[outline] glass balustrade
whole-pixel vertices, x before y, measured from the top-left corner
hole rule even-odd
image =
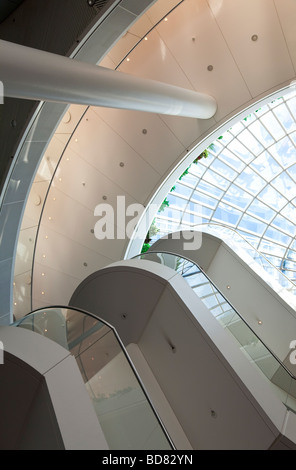
[[[260,370],[264,379],[268,381],[285,405],[296,413],[296,380],[294,376],[282,362],[261,340],[258,336],[228,301],[197,264],[190,260],[172,253],[150,251],[132,258],[153,261],[169,267],[181,275],[219,323],[234,337],[239,348],[252,364]]]
[[[174,447],[169,437],[152,405],[134,368],[115,330],[105,322],[90,314],[73,308],[59,307],[50,307],[33,312],[12,325],[18,327],[29,329],[54,341],[71,352],[75,358],[102,429],[110,449],[119,450],[153,450],[172,450]]]
[[[201,224],[196,226],[195,229],[215,236],[223,241],[256,273],[289,305],[296,311],[296,285],[264,255],[260,252],[236,230],[218,223],[210,223],[206,224]]]

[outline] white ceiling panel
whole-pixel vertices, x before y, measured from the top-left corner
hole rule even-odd
[[[131,204],[137,201],[122,189],[123,188],[112,182],[109,178],[104,175],[76,153],[72,149],[68,148],[65,153],[54,181],[53,186],[60,191],[74,199],[87,208],[93,213],[96,206],[101,203],[107,203],[115,207],[117,202],[116,194],[125,196],[127,204]]]
[[[153,167],[158,173],[162,174],[176,159],[185,149],[178,139],[159,116],[151,113],[143,113],[134,111],[116,110],[104,108],[98,108],[93,110],[103,118],[114,130],[118,134],[140,155],[145,159],[147,163]],[[150,190],[154,186],[150,179]],[[134,174],[139,175],[143,173],[135,171]],[[177,121],[180,117],[174,116]]]
[[[122,188],[133,197],[140,202],[145,200],[150,193],[152,188],[158,181],[159,175],[153,168],[151,162],[147,163],[126,141],[126,139],[117,133],[92,110],[87,113],[87,118],[83,120],[69,145],[69,147],[106,176]],[[146,175],[142,179],[135,177],[134,175]],[[127,126],[131,124],[129,120]]]
[[[174,57],[196,91],[206,93],[214,97],[218,104],[218,110],[214,117],[217,121],[251,98],[250,93],[216,22],[206,1],[186,1],[170,15],[167,22],[161,22],[157,29],[167,48]],[[213,67],[212,71],[207,70],[209,66]]]
[[[255,97],[266,90],[286,81],[290,79],[294,76],[294,71],[285,39],[274,4],[273,0],[248,0],[248,2],[241,0],[230,0],[222,2],[215,0],[208,0],[217,22],[236,62],[253,97]],[[251,38],[254,35],[258,35],[258,40],[253,42]]]
[[[128,31],[116,45],[112,49],[109,53],[109,56],[113,62],[117,65],[121,62],[124,57],[134,48],[142,37],[151,29],[152,25],[150,21],[145,17],[140,28],[137,22],[132,33],[132,29]]]
[[[18,319],[31,312],[31,271],[15,276],[14,280],[13,293],[13,313],[15,318]]]
[[[143,14],[139,20],[132,25],[128,32],[130,34],[138,37],[139,39],[144,37],[149,30],[154,26],[154,24],[151,20],[151,16],[150,18],[147,14]]]
[[[295,30],[296,8],[296,4],[295,0],[275,0],[274,2],[279,18],[280,23],[282,28],[289,51],[290,56],[294,66],[294,70],[296,70],[296,41]]]
[[[35,258],[35,262],[43,266],[46,273],[46,266],[54,269],[58,272],[63,273],[80,280],[84,279],[87,276],[98,269],[111,263],[112,260],[103,255],[91,250],[66,236],[44,227],[42,227],[39,235]],[[56,283],[58,283],[58,275],[57,277]]]
[[[73,292],[79,284],[80,280],[57,271],[47,266],[45,271],[44,266],[37,263],[35,265],[33,291],[33,309],[39,308],[50,305],[67,305]]]
[[[131,217],[117,217],[117,212],[116,207],[112,208],[108,214],[110,214],[110,221],[108,217],[108,225],[110,222],[110,230],[108,226],[108,236],[114,234],[113,239],[107,239],[99,240],[96,236],[95,226],[101,217],[94,215],[94,211],[90,211],[78,202],[56,189],[52,189],[50,193],[48,203],[44,212],[42,224],[43,228],[55,231],[56,234],[60,233],[74,241],[112,260],[117,260],[121,258],[122,254],[122,245],[117,245],[114,241],[118,233],[125,233],[126,222],[128,223]],[[104,211],[102,207],[102,216],[104,221],[106,220]],[[119,221],[120,231],[116,228]],[[45,247],[48,243],[49,237],[45,242]],[[124,200],[124,205],[118,207],[127,207]],[[107,204],[103,202],[104,207]],[[75,217],[72,216],[75,212]]]
[[[158,34],[157,30],[153,30],[147,37],[147,41],[143,41],[130,53],[128,57],[120,66],[118,70],[125,73],[170,84],[188,89],[192,89],[193,87],[185,73],[180,67],[176,61],[173,55],[162,38]],[[164,28],[168,25],[169,22],[164,22]]]
[[[106,55],[99,64],[101,66],[106,68],[115,69],[116,65],[109,55]]]
[[[180,3],[180,0],[158,0],[146,13],[149,19],[150,18],[152,23],[155,24],[159,21],[171,10],[177,5]]]
[[[165,122],[165,123],[182,144],[186,149],[191,147],[195,143],[197,142],[199,137],[205,133],[208,130],[215,125],[215,119],[213,118],[205,120],[199,119],[194,119],[183,117],[179,117],[163,115],[158,117]]]

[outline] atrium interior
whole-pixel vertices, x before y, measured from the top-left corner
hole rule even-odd
[[[50,2],[42,9],[36,0],[3,2],[0,27],[4,98],[0,108],[1,123],[0,308],[0,339],[4,355],[0,369],[3,417],[0,448],[193,449],[296,449],[296,368],[293,354],[296,344],[296,36],[295,28],[296,6],[294,0],[123,0]],[[106,74],[119,85],[110,96],[104,87],[94,102],[91,85],[82,75]],[[77,68],[78,79],[66,75],[68,64]],[[12,427],[11,413],[19,415]],[[196,96],[196,115],[191,115]],[[34,69],[35,50],[39,62]]]

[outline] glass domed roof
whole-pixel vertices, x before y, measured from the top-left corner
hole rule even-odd
[[[295,239],[296,225],[296,91],[292,90],[257,109],[225,132],[208,147],[208,157],[191,164],[188,170],[177,181],[166,199],[167,203],[155,218],[155,224],[159,230],[151,242],[169,233],[183,229],[192,229],[195,225],[209,223],[218,223],[236,230],[292,281],[296,281],[296,243]]]

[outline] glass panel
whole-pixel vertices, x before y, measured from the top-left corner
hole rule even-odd
[[[261,152],[263,151],[263,147],[255,137],[250,133],[248,129],[246,129],[240,134],[239,134],[238,138],[245,146],[248,149],[255,155],[257,155]]]
[[[259,235],[262,235],[266,229],[267,225],[257,219],[254,218],[246,214],[245,214],[241,220],[239,226],[240,229],[246,229]]]
[[[259,200],[260,199],[268,205],[274,208],[277,212],[283,208],[287,203],[288,202],[286,198],[285,198],[277,191],[272,187],[270,186],[265,187],[258,196]]]
[[[217,208],[213,216],[213,220],[222,221],[233,226],[236,226],[240,217],[241,217],[241,212],[240,212],[232,207],[221,202]]]
[[[246,165],[245,164],[242,160],[238,158],[231,152],[228,149],[224,149],[223,152],[220,153],[219,158],[234,169],[240,172],[244,169]]]
[[[288,132],[294,131],[296,128],[295,122],[287,108],[286,104],[280,104],[282,105],[278,106],[274,109],[274,113],[277,117],[278,119],[286,130]]]
[[[296,155],[296,151],[294,146],[288,136],[287,136],[281,140],[277,143],[270,147],[269,150],[272,155],[283,168],[287,168],[287,167],[291,166],[291,164],[295,162]]]
[[[223,194],[223,191],[215,186],[210,184],[205,181],[202,180],[198,185],[198,190],[200,190],[206,193],[219,199]]]
[[[258,119],[257,121],[253,122],[249,127],[249,129],[264,147],[268,147],[270,145],[274,143],[274,138],[270,135],[266,129]]]
[[[270,238],[286,246],[291,242],[291,238],[278,230],[276,230],[271,227],[269,227],[266,232],[265,234],[266,238]]]
[[[288,199],[293,199],[296,195],[296,186],[294,182],[287,174],[287,173],[283,172],[277,177],[273,180],[271,184],[281,193]]]
[[[195,202],[202,205],[203,204],[209,206],[214,209],[217,205],[218,204],[218,200],[214,198],[202,193],[202,192],[195,191],[193,194],[192,199]]]
[[[279,123],[277,119],[274,117],[272,113],[268,113],[263,116],[260,119],[263,124],[276,141],[277,141],[283,137],[284,137],[285,133],[284,129],[282,127]]]
[[[246,164],[250,163],[254,158],[253,154],[242,144],[237,140],[235,138],[228,146],[229,150],[230,150],[236,155],[242,159]]]
[[[187,184],[193,187],[197,184],[198,180],[196,177],[189,172],[184,176],[182,178],[182,183]]]
[[[171,450],[172,446],[142,387],[123,347],[112,329],[108,325],[87,313],[72,309],[55,307],[43,309],[35,312],[15,323],[17,327],[27,328],[51,339],[70,351],[75,358],[105,437],[110,449],[121,450],[145,450],[150,449]]]
[[[272,226],[273,225],[277,227],[281,230],[287,233],[291,236],[294,237],[296,233],[296,228],[294,224],[282,216],[278,214],[272,222]]]
[[[296,164],[291,166],[286,170],[289,175],[293,178],[294,182],[295,185],[296,179]]]
[[[213,316],[225,329],[235,339],[240,350],[249,360],[251,364],[258,368],[269,381],[271,386],[285,404],[289,403],[289,405],[296,413],[296,405],[294,399],[296,396],[296,380],[294,376],[261,340],[233,307],[228,303],[226,298],[222,294],[206,275],[202,272],[197,264],[187,260],[190,263],[190,276],[184,275],[183,277],[193,289],[195,293],[204,304],[210,311]],[[137,258],[160,262],[170,267],[182,274],[178,266],[182,265],[186,260],[177,255],[166,253],[145,253],[135,258]]]
[[[279,165],[271,156],[268,151],[264,151],[252,162],[250,166],[256,170],[262,177],[268,181],[272,180],[277,175],[282,172],[282,168]]]
[[[222,162],[221,160],[217,159],[216,159],[211,166],[212,169],[224,177],[230,180],[232,180],[237,176],[237,172],[232,169],[227,165]]]
[[[182,184],[177,182],[174,186],[175,186],[174,192],[175,191],[177,193],[182,194],[180,195],[187,197],[185,196],[190,196],[192,193],[192,188],[190,188]]]
[[[254,172],[251,168],[247,167],[238,177],[235,182],[235,183],[243,188],[249,192],[255,195],[266,185],[266,181]]]
[[[252,200],[252,196],[246,192],[241,188],[234,184],[233,183],[225,194],[222,200],[222,201],[227,202],[229,202],[241,208],[241,209],[245,209],[250,203]]]
[[[276,214],[276,212],[266,205],[258,200],[259,199],[255,199],[252,203],[248,208],[248,212],[254,215],[255,215],[261,219],[267,221],[271,221],[274,217]]]
[[[210,169],[208,169],[204,176],[204,180],[224,190],[225,190],[229,187],[230,183],[231,182],[227,180]]]

